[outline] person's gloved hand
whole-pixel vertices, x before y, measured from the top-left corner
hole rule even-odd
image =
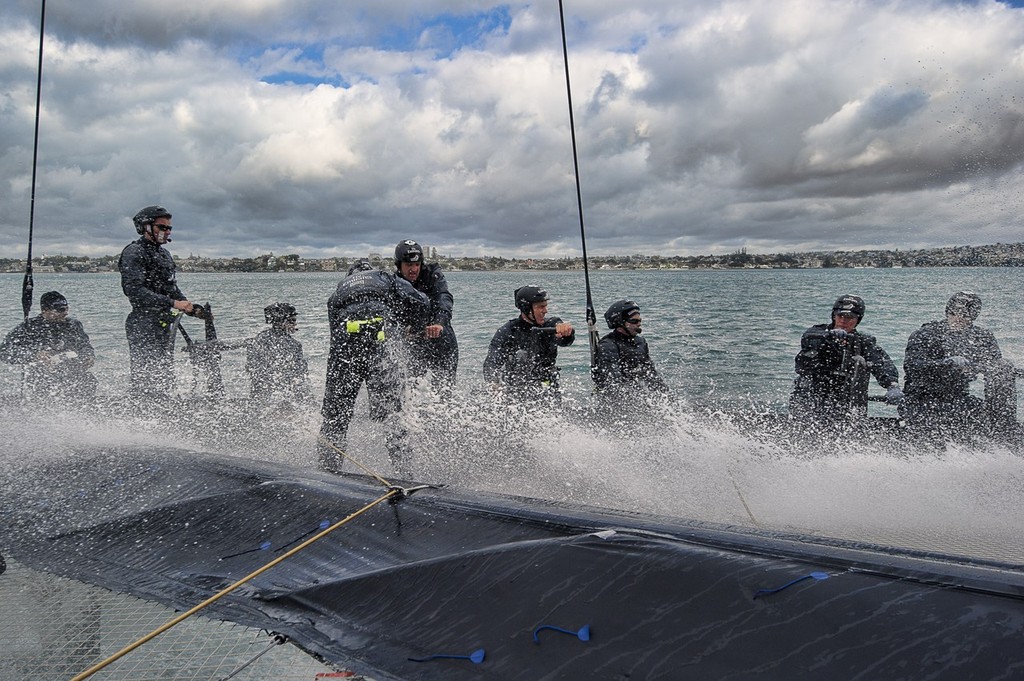
[[[901,403],[904,398],[904,394],[898,385],[892,385],[887,390],[885,397],[886,404],[895,405]]]
[[[849,334],[843,329],[835,328],[828,330],[827,334],[829,337],[841,340],[845,339]]]

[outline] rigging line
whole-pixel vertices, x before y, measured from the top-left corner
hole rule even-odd
[[[222,677],[219,681],[228,681],[256,662],[260,658],[269,652],[275,647],[286,643],[288,639],[284,635],[273,633],[271,639],[265,648],[237,667],[226,676]]]
[[[341,455],[343,459],[350,461],[363,471],[364,473],[380,482],[386,487],[391,488],[392,486],[390,482],[362,463],[338,447],[332,442],[328,440],[321,434],[317,441],[326,445]]]
[[[751,509],[734,476],[732,470],[727,468],[727,471],[735,491],[741,503],[749,518],[755,527],[761,528],[763,527],[753,514]]]
[[[586,299],[586,316],[590,349],[591,369],[596,368],[597,364],[598,340],[598,334],[596,328],[596,315],[593,304],[590,281],[584,222],[584,217],[577,147],[569,70],[567,46],[563,5],[563,0],[559,0],[559,13],[568,106],[574,170],[584,270]]]
[[[72,678],[71,681],[83,681],[126,655],[232,592],[287,559],[303,550],[315,542],[376,506],[394,497],[404,495],[400,488],[392,488],[384,494],[306,541],[223,589],[207,599],[107,658]]]
[[[22,290],[22,305],[25,319],[27,320],[32,307],[34,285],[32,263],[32,252],[35,204],[40,118],[43,56],[45,15],[45,0],[41,0],[41,10],[37,74],[37,85],[33,150],[32,171],[30,197],[30,208],[27,258]]]

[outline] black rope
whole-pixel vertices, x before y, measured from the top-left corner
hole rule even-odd
[[[34,286],[32,262],[32,253],[35,201],[40,119],[41,93],[45,15],[45,0],[41,1],[41,9],[37,77],[37,88],[33,153],[30,208],[28,244],[26,267],[22,290],[22,306],[25,319],[28,319],[32,307]]]
[[[597,364],[598,335],[596,329],[596,315],[593,304],[589,274],[582,198],[577,147],[569,70],[565,24],[562,0],[559,0],[559,11],[567,96],[575,178],[585,280],[586,296],[586,316],[590,346],[591,368],[595,368]]]

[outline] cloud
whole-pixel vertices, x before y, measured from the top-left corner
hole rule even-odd
[[[176,214],[175,250],[234,256],[290,251],[309,256],[366,254],[410,236],[450,254],[577,254],[579,226],[558,13],[556,3],[295,1],[267,0],[167,3],[101,0],[50,5],[47,23],[36,203],[36,252],[116,253],[134,234],[128,218],[141,206],[160,201]],[[567,5],[566,26],[588,252],[698,253],[737,248],[783,251],[799,248],[913,247],[1017,240],[1021,231],[1024,143],[1024,11],[998,3],[851,3],[827,1],[637,2]],[[30,200],[39,8],[35,1],[17,0],[0,22],[0,257],[23,256]]]

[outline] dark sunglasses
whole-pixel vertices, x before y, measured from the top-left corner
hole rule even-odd
[[[636,318],[632,318],[625,320],[626,322],[627,323],[636,325],[641,324],[642,320],[643,319],[638,317]]]
[[[156,229],[163,231],[169,232],[173,229],[172,225],[153,224],[152,226]]]

